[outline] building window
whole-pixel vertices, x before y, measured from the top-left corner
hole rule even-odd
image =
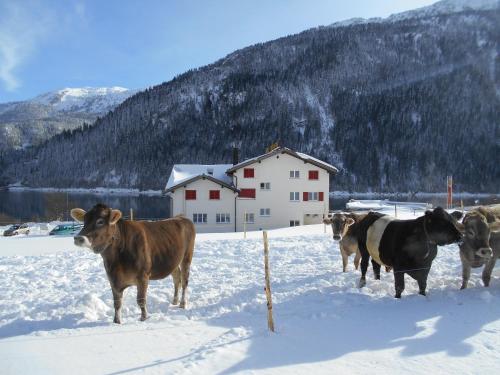
[[[299,192],[290,192],[290,201],[298,201],[300,200],[300,196]]]
[[[253,224],[254,222],[254,213],[245,213],[245,223],[248,224]]]
[[[300,225],[300,221],[298,220],[290,220],[290,227],[298,226]]]
[[[324,199],[324,192],[304,192],[303,195],[303,200],[306,201],[323,201]]]
[[[296,179],[300,178],[300,174],[299,170],[290,170],[289,177],[292,179]]]
[[[255,189],[241,189],[239,195],[240,198],[251,198],[255,199],[256,195],[256,193]]]
[[[270,208],[261,208],[260,211],[260,216],[264,216],[269,217],[271,215],[271,211]]]
[[[304,201],[318,201],[319,196],[318,192],[304,192]]]
[[[230,223],[230,214],[228,213],[217,213],[216,216],[216,223],[221,224],[226,223]]]
[[[309,173],[309,180],[318,180],[319,178],[319,171],[317,170],[310,170]]]
[[[271,184],[268,182],[262,182],[264,183],[260,183],[260,189],[263,190],[270,190],[271,188]]]
[[[193,223],[198,224],[206,224],[207,222],[207,214],[205,213],[193,213]]]
[[[209,193],[209,199],[212,200],[220,200],[220,190],[210,190]]]
[[[252,168],[244,168],[244,178],[254,178],[254,169]]]
[[[188,200],[196,200],[196,190],[186,190],[185,193],[185,199]]]

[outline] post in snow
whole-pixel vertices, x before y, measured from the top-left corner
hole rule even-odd
[[[269,258],[269,248],[267,235],[267,231],[263,231],[264,247],[264,255],[265,277],[265,287],[264,289],[266,294],[267,302],[267,311],[268,329],[274,333],[273,309],[272,304],[272,300],[270,282]]]

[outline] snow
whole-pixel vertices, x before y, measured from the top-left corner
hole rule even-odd
[[[500,8],[500,2],[497,0],[442,0],[431,5],[395,14],[393,14],[386,18],[382,18],[376,17],[367,19],[361,18],[353,18],[331,24],[330,27],[345,27],[355,25],[370,23],[397,22],[410,19],[436,16],[442,14],[448,14],[461,12],[469,9],[478,10],[487,10]]]
[[[348,272],[342,273],[338,244],[332,240],[330,227],[315,225],[269,231],[271,277],[276,333],[267,332],[261,232],[250,232],[245,240],[242,233],[198,234],[191,272],[188,310],[182,310],[169,304],[173,291],[171,279],[151,282],[148,293],[149,320],[139,323],[139,311],[135,302],[135,287],[125,291],[122,326],[112,324],[112,298],[101,257],[73,246],[71,237],[32,237],[0,238],[0,364],[3,374],[126,374],[131,373],[164,374],[302,373],[327,374],[334,373],[452,373],[457,374],[496,373],[500,370],[498,338],[500,333],[500,269],[495,268],[490,288],[482,287],[479,270],[473,273],[469,289],[460,292],[461,269],[457,245],[441,247],[430,273],[427,298],[420,296],[415,282],[407,277],[407,288],[400,301],[393,298],[393,275],[383,272],[381,282],[369,278],[365,289],[355,287],[360,274],[353,270],[351,258]],[[403,211],[399,213],[413,218],[413,211]]]
[[[82,112],[95,113],[105,113],[122,102],[130,96],[138,92],[138,90],[132,90],[118,86],[116,87],[101,87],[95,88],[91,87],[77,88],[66,88],[59,90],[46,93],[38,96],[31,101],[45,105],[51,105],[55,110],[62,111]]]
[[[189,164],[176,164],[172,167],[172,171],[167,182],[166,189],[168,189],[194,177],[204,175],[209,175],[229,185],[232,185],[232,178],[226,174],[226,171],[234,165],[230,164],[215,164],[211,165]]]

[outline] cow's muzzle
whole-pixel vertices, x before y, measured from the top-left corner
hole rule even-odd
[[[74,237],[74,244],[77,246],[82,247],[86,247],[91,248],[91,246],[90,242],[86,236],[79,235]]]
[[[333,237],[333,239],[337,241],[341,240],[341,236],[339,235],[334,234]]]
[[[484,247],[477,250],[476,253],[477,256],[483,258],[488,258],[488,259],[492,257],[493,253],[492,249],[488,247]]]

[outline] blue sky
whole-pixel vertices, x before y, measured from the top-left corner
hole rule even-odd
[[[435,0],[303,0],[225,0],[221,1],[121,0],[0,0],[0,102],[28,99],[41,93],[66,87],[99,86],[121,86],[131,88],[143,88],[164,82],[189,69],[210,63],[239,48],[299,32],[309,28],[355,17],[385,17],[391,14],[431,4]]]

